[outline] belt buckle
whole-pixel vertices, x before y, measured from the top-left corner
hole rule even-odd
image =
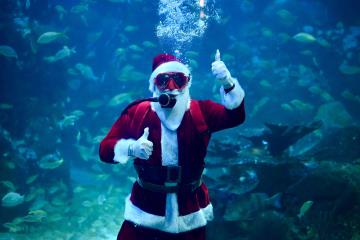
[[[167,187],[176,187],[180,183],[181,177],[181,166],[167,166],[166,173],[166,180],[164,184]],[[177,174],[175,179],[173,179],[173,173]]]

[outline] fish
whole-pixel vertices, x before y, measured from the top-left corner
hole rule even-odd
[[[135,44],[131,44],[128,48],[133,51],[136,52],[143,52],[144,50],[144,49]]]
[[[8,192],[2,199],[2,206],[5,207],[13,207],[22,204],[24,201],[24,195],[20,195],[19,193],[15,192]]]
[[[282,23],[286,25],[291,25],[296,21],[297,17],[293,16],[292,12],[291,14],[287,9],[281,9],[277,11],[276,14],[279,18],[281,22]]]
[[[60,38],[69,38],[64,34],[66,33],[60,32],[46,32],[42,34],[41,34],[37,40],[37,43],[40,44],[48,44],[54,41],[59,39]]]
[[[51,202],[52,205],[60,207],[61,206],[65,206],[66,204],[66,203],[61,197],[58,197],[54,198]]]
[[[47,221],[54,222],[61,221],[59,220],[63,219],[63,215],[59,213],[54,213],[56,214],[53,214],[48,217],[47,216]]]
[[[308,90],[312,93],[320,96],[324,101],[329,102],[334,100],[332,96],[331,97],[330,93],[325,90],[320,88],[318,85],[315,85],[308,88]]]
[[[89,147],[78,144],[75,145],[75,146],[79,153],[81,157],[84,161],[87,161],[92,160],[96,158],[94,154],[95,154],[94,151],[94,147],[91,148]]]
[[[95,99],[90,101],[86,104],[87,109],[88,108],[97,108],[101,107],[104,103],[103,100],[99,99]]]
[[[360,68],[359,66],[349,65],[345,63],[343,63],[339,66],[339,70],[342,74],[347,75],[353,75],[360,74]]]
[[[286,33],[278,33],[277,36],[276,40],[280,43],[283,44],[287,42],[288,42],[288,41],[291,37]]]
[[[250,116],[253,116],[257,114],[261,108],[262,108],[269,102],[270,98],[268,97],[262,97],[259,101],[258,100],[253,108],[252,113],[251,111]]]
[[[25,6],[27,8],[25,9],[29,9],[31,4],[30,0],[26,0]]]
[[[134,32],[139,30],[139,27],[137,26],[131,25],[127,25],[124,29],[125,32]]]
[[[298,99],[294,99],[290,101],[290,104],[298,110],[303,111],[310,111],[314,109],[314,106],[308,103],[306,103]]]
[[[185,54],[186,58],[190,58],[194,59],[199,57],[199,53],[195,51],[186,51]]]
[[[273,36],[273,33],[271,29],[266,27],[264,27],[261,29],[261,33],[263,37],[270,38]]]
[[[70,11],[71,11],[71,13],[77,14],[81,14],[87,12],[89,9],[88,4],[82,3],[80,3],[80,4],[73,6]]]
[[[12,104],[4,103],[0,103],[0,109],[3,110],[13,109],[13,105]]]
[[[9,169],[15,169],[15,167],[16,167],[14,163],[10,161],[6,161],[5,164],[5,166]]]
[[[8,231],[13,233],[20,232],[25,230],[25,227],[16,223],[10,222],[6,222],[8,223],[4,223],[3,226],[8,229]],[[5,238],[6,240],[11,239],[16,239],[14,238]]]
[[[35,210],[30,210],[27,216],[22,217],[22,220],[25,222],[31,222],[33,223],[38,222],[42,222],[43,219],[47,217],[47,212],[43,210],[39,209]]]
[[[37,196],[38,192],[33,189],[32,189],[30,193],[29,193],[25,196],[24,201],[27,202],[34,200]]]
[[[76,91],[74,90],[78,90],[80,88],[81,84],[81,80],[79,79],[70,79],[67,84],[70,89]]]
[[[82,186],[76,186],[73,191],[75,193],[81,193],[85,191],[87,189]]]
[[[53,185],[55,186],[51,186],[48,191],[48,193],[53,194],[60,190],[60,187],[57,185]]]
[[[75,66],[75,67],[80,73],[83,77],[90,80],[94,80],[95,81],[99,79],[97,76],[95,76],[91,67],[85,64],[81,63],[77,63]]]
[[[326,39],[322,38],[318,38],[317,41],[320,46],[327,48],[331,47],[331,45]]]
[[[261,80],[260,83],[261,86],[268,89],[271,89],[272,86],[269,81],[265,80]]]
[[[69,126],[74,126],[76,121],[79,120],[79,117],[74,115],[64,115],[63,119],[61,120],[57,123],[61,130],[62,129],[63,129]]]
[[[297,217],[300,219],[307,213],[312,206],[314,202],[310,200],[305,202],[304,202],[300,208]]]
[[[82,110],[75,110],[71,112],[71,115],[75,116],[79,118],[85,114]]]
[[[79,130],[76,136],[76,142],[79,143],[81,139],[81,131]]]
[[[114,61],[116,64],[117,65],[122,63],[126,58],[126,49],[122,48],[117,48],[114,53]]]
[[[156,44],[150,41],[143,41],[142,44],[144,47],[149,48],[155,48],[156,46]]]
[[[147,78],[147,75],[143,73],[138,71],[124,72],[121,71],[121,72],[118,77],[117,80],[124,82],[124,81],[126,82],[130,80],[134,82],[142,81]]]
[[[299,33],[293,36],[293,39],[299,42],[304,43],[313,43],[317,41],[315,37],[312,35],[308,33],[302,32],[300,33]]]
[[[54,169],[58,167],[63,164],[64,160],[63,158],[59,158],[61,157],[57,154],[49,154],[44,156],[37,162],[37,163],[40,168],[45,169]]]
[[[92,207],[94,204],[88,200],[84,200],[86,201],[83,201],[81,205],[84,207]]]
[[[96,42],[96,41],[100,39],[100,38],[103,34],[104,33],[100,31],[98,32],[92,32],[87,35],[87,41],[92,44]]]
[[[355,95],[348,90],[344,90],[341,94],[341,96],[345,99],[359,103],[360,103],[360,96]]]
[[[34,175],[33,175],[27,178],[26,180],[26,184],[30,184],[34,182],[38,177],[40,175],[36,174]]]
[[[257,215],[266,210],[273,209],[281,209],[282,207],[281,202],[282,194],[278,193],[270,197],[264,193],[250,193],[252,194],[247,194],[240,197],[234,200],[230,200],[230,201],[226,203],[226,207],[225,212],[223,216],[224,220],[229,221],[246,221],[253,220]]]
[[[197,69],[198,67],[198,62],[197,61],[193,59],[189,59],[188,62],[189,67],[192,69]]]
[[[128,103],[132,101],[132,94],[130,93],[120,93],[111,98],[108,104],[108,106],[115,107],[125,103]]]
[[[11,47],[7,45],[0,45],[0,55],[2,55],[6,57],[13,58],[18,58],[18,56],[15,50]]]
[[[56,4],[55,9],[59,15],[59,19],[62,21],[64,16],[67,12],[62,5],[57,5]]]
[[[111,176],[108,174],[98,174],[95,178],[98,180],[102,181],[106,180]]]
[[[57,52],[54,56],[45,57],[44,60],[50,63],[52,63],[60,60],[71,56],[72,54],[76,53],[76,52],[75,48],[71,48],[71,49],[67,46],[63,46],[63,48]]]
[[[11,191],[14,191],[18,188],[10,181],[1,181],[1,184],[6,187]]]
[[[37,198],[36,199],[32,204],[30,208],[30,210],[35,210],[40,209],[44,207],[49,204],[47,200],[44,199],[43,194]]]
[[[100,136],[93,137],[92,141],[91,142],[91,143],[96,144],[100,143],[102,140],[103,138],[104,140],[105,135],[98,135]]]
[[[55,9],[58,13],[66,13],[66,12],[65,8],[61,5],[57,5],[56,4]]]

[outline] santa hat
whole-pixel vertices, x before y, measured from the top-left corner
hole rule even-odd
[[[153,60],[152,69],[152,73],[149,80],[149,90],[154,93],[154,81],[156,76],[161,73],[172,72],[179,72],[183,73],[187,76],[191,75],[190,74],[190,71],[188,67],[179,60],[179,59],[172,55],[168,54],[158,54]]]

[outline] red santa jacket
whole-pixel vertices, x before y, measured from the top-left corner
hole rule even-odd
[[[181,123],[177,130],[178,142],[178,154],[179,164],[182,168],[182,180],[186,182],[186,177],[191,176],[191,172],[196,172],[204,167],[204,160],[211,133],[224,129],[234,127],[242,123],[245,119],[244,100],[237,109],[229,110],[222,105],[209,100],[204,101],[197,101],[206,123],[208,127],[208,138],[204,138],[201,132],[199,133],[192,118],[194,114],[187,110],[184,115]],[[145,109],[141,121],[134,122],[133,119],[137,110],[137,105],[131,106],[124,111],[114,124],[109,132],[100,144],[99,154],[102,161],[109,163],[115,163],[114,158],[114,148],[116,143],[121,139],[138,139],[142,135],[144,128],[149,127],[149,135],[148,140],[153,142],[153,150],[152,154],[148,160],[135,159],[135,163],[137,163],[161,166],[162,161],[161,154],[161,123],[156,113],[151,108],[148,102],[147,107],[141,109]],[[136,181],[132,189],[130,200],[134,205],[146,212],[160,216],[165,216],[166,197],[166,193],[153,192],[142,188]],[[207,188],[203,182],[200,187],[192,192],[180,192],[177,194],[180,216],[187,215],[207,206],[210,202]],[[190,107],[194,106],[191,103]]]

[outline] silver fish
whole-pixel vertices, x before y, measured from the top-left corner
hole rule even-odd
[[[24,201],[24,195],[20,195],[19,193],[13,192],[8,192],[2,199],[2,206],[5,207],[13,207],[22,204]]]

